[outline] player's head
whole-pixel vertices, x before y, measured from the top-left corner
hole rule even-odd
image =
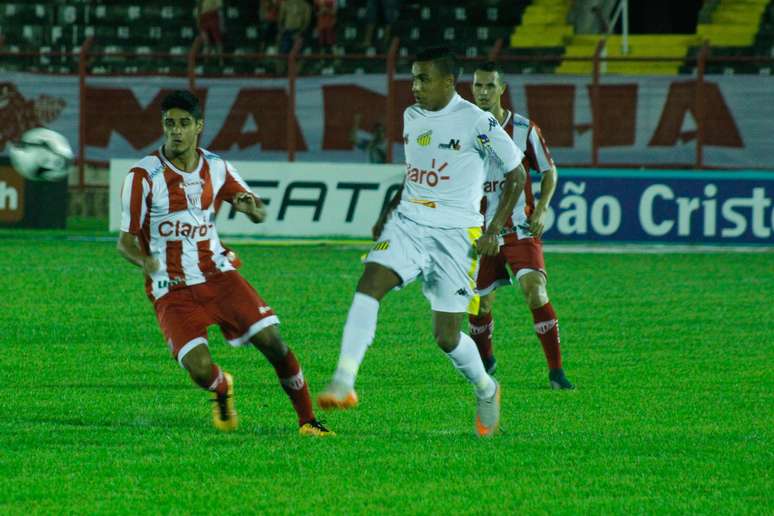
[[[442,46],[421,51],[416,57],[412,66],[412,91],[418,104],[421,108],[433,111],[441,109],[448,103],[454,93],[454,87],[456,80],[456,60],[452,52]]]
[[[163,100],[161,105],[162,117],[162,125],[165,137],[164,150],[171,157],[180,156],[195,149],[198,135],[202,132],[204,124],[199,99],[189,91],[181,90],[176,90],[167,95]]]
[[[502,72],[494,62],[490,61],[477,66],[474,72],[472,88],[473,97],[477,106],[486,111],[491,111],[497,107],[500,103],[500,99],[506,88],[505,84],[502,77]]]

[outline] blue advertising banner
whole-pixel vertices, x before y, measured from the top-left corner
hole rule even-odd
[[[774,244],[774,172],[754,172],[732,171],[717,172],[612,170],[559,169],[559,181],[547,216],[544,240],[567,241],[667,242],[687,243]],[[532,176],[534,191],[539,194],[540,177]]]

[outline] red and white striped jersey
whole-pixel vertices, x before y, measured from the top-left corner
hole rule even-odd
[[[144,158],[133,166],[125,179],[122,190],[122,204],[121,231],[137,235],[142,250],[159,261],[159,270],[146,280],[146,290],[151,300],[157,300],[170,291],[206,282],[207,276],[218,271],[232,271],[234,267],[226,256],[227,251],[221,243],[214,223],[217,206],[223,201],[231,202],[237,192],[250,192],[249,187],[228,162],[219,156],[202,149],[197,149],[200,161],[193,172],[181,171],[165,158],[160,150]]]
[[[513,139],[517,147],[525,154],[522,163],[527,172],[524,189],[503,229],[503,234],[516,234],[519,239],[528,238],[532,236],[528,229],[528,224],[527,220],[534,210],[535,204],[530,176],[530,169],[542,174],[554,166],[554,162],[539,127],[528,119],[520,115],[508,111],[505,119],[501,125]],[[489,224],[493,218],[500,200],[504,178],[496,165],[493,170],[487,174],[487,179],[484,185],[484,196],[481,203],[481,209],[485,219],[485,224]]]

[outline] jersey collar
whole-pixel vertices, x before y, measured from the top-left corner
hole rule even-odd
[[[432,117],[442,116],[447,114],[451,112],[455,107],[462,99],[460,95],[455,91],[455,92],[448,104],[440,110],[436,111],[422,110],[425,116]]]

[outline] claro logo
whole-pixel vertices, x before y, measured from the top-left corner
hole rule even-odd
[[[175,236],[176,237],[206,237],[213,227],[213,224],[194,225],[183,222],[182,224],[179,220],[174,223],[170,221],[166,221],[159,224],[158,229],[160,236],[165,237]]]

